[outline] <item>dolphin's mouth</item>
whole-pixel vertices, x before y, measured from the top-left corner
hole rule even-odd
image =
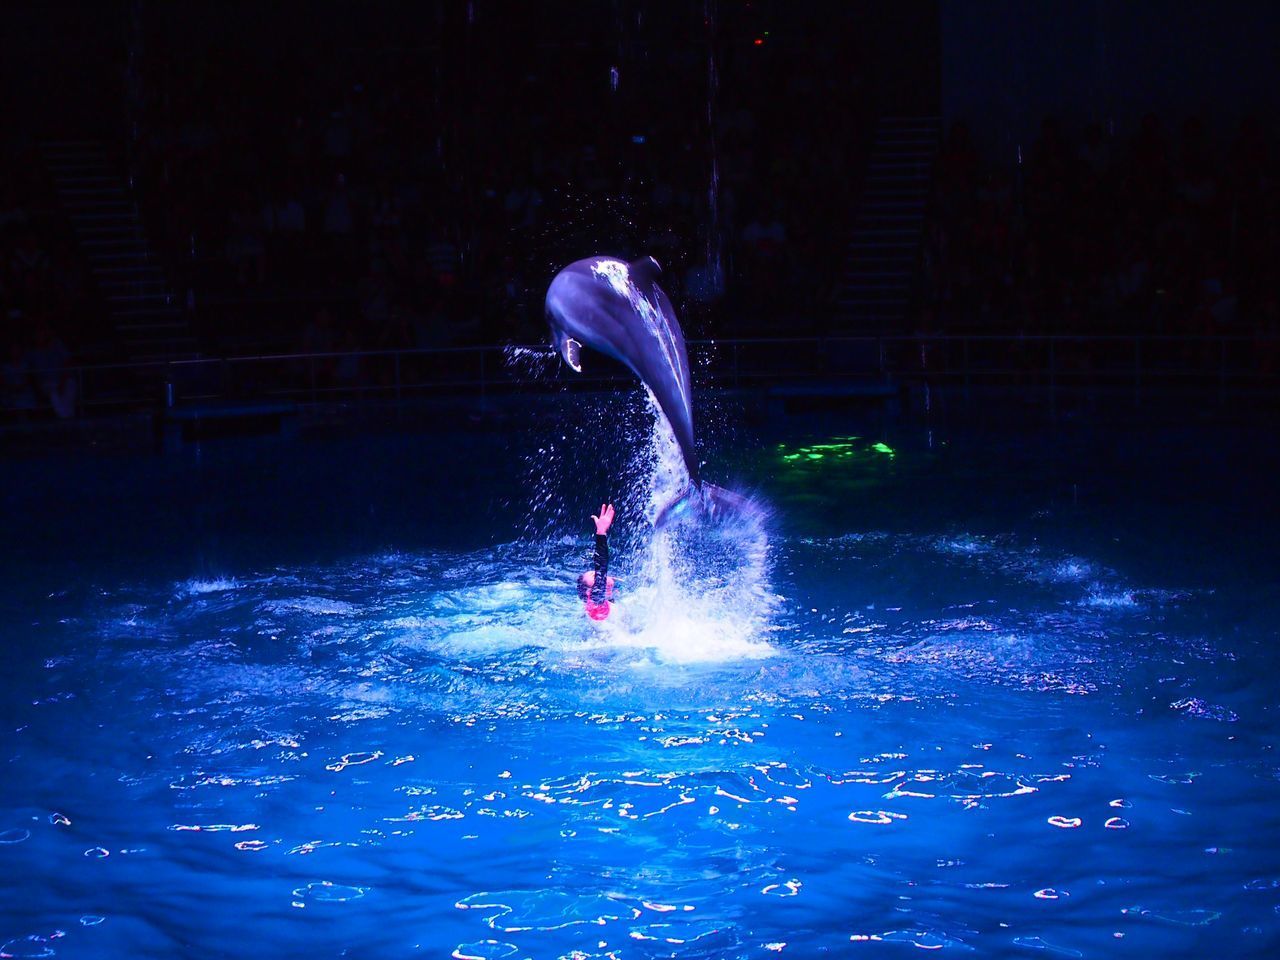
[[[562,350],[562,356],[566,363],[576,372],[581,373],[581,359],[580,361],[581,344],[573,338],[567,338],[563,341]]]

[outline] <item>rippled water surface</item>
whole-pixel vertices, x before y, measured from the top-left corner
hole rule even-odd
[[[618,543],[618,612],[601,628],[584,619],[572,583],[585,558],[585,531],[512,536],[490,504],[508,440],[491,443],[482,480],[437,507],[475,523],[408,522],[412,476],[339,505],[360,516],[373,501],[401,503],[371,541],[351,536],[319,506],[332,477],[318,467],[302,503],[286,502],[272,480],[230,480],[271,456],[336,466],[349,451],[299,443],[175,464],[105,466],[99,498],[66,506],[40,529],[84,548],[74,561],[50,548],[4,607],[9,676],[0,681],[0,956],[163,956],[589,958],[912,955],[918,949],[992,956],[1268,956],[1280,940],[1280,759],[1276,758],[1275,587],[1259,525],[1269,518],[1264,482],[1225,489],[1212,464],[1170,493],[1166,459],[1117,469],[1129,439],[1081,459],[1018,455],[1019,439],[892,437],[880,446],[836,432],[752,444],[737,465],[774,510],[767,536],[687,532],[655,544],[637,529]],[[170,486],[184,476],[186,492],[120,508],[119,489]],[[207,511],[237,488],[248,515]],[[135,524],[163,513],[173,528],[156,539]],[[391,469],[400,443],[364,454]]]

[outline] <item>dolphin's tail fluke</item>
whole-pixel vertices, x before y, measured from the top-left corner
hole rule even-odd
[[[730,515],[736,515],[740,516],[755,510],[754,502],[736,492],[705,482],[702,486],[702,491],[705,511],[714,519],[722,519]]]
[[[730,490],[711,484],[689,482],[679,495],[660,509],[654,523],[656,529],[660,530],[669,525],[696,516],[720,521],[730,516],[743,515],[756,512],[753,501]]]

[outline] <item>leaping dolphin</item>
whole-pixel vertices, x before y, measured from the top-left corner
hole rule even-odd
[[[581,372],[581,348],[587,345],[627,365],[651,391],[677,440],[690,482],[684,493],[661,510],[654,524],[660,528],[694,504],[712,510],[718,505],[738,505],[742,500],[735,494],[701,481],[692,421],[692,394],[686,348],[682,331],[668,297],[657,283],[661,268],[651,256],[628,263],[609,256],[595,256],[573,262],[558,272],[549,287],[544,303],[554,348],[575,372]]]

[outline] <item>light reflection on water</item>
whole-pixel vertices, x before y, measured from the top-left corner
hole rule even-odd
[[[1075,956],[1125,948],[1143,955],[1194,953],[1210,939],[1241,954],[1260,953],[1276,938],[1280,864],[1266,831],[1280,786],[1280,769],[1270,751],[1272,703],[1248,685],[1245,665],[1204,629],[1214,598],[1179,586],[1132,583],[1100,562],[1000,536],[870,533],[773,540],[769,576],[714,582],[720,560],[704,563],[705,580],[654,577],[652,556],[619,559],[620,613],[601,628],[584,619],[572,585],[583,556],[579,546],[515,543],[476,553],[387,554],[329,566],[229,571],[226,577],[102,589],[53,601],[47,659],[4,738],[6,788],[0,803],[4,952],[16,956],[225,951],[230,929],[251,929],[254,951],[274,956],[358,954],[487,957],[734,957],[922,949]]]

